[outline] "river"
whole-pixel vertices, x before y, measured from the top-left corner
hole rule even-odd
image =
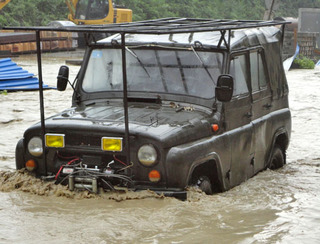
[[[15,145],[28,127],[40,119],[38,92],[15,92],[0,96],[0,243],[181,243],[320,243],[320,108],[320,67],[313,70],[291,70],[287,74],[290,91],[290,104],[293,122],[292,138],[287,154],[287,165],[276,171],[265,170],[239,186],[220,194],[208,196],[194,190],[188,192],[188,201],[181,201],[171,198],[160,198],[151,192],[106,194],[101,196],[96,196],[85,193],[71,193],[63,187],[40,181],[23,173],[15,172]],[[45,99],[46,117],[54,114],[71,105],[72,88],[68,87],[67,91],[45,90]],[[43,77],[46,84],[55,86],[59,66],[63,64],[66,58],[72,58],[73,53],[67,53],[65,57],[61,56],[43,55]],[[36,56],[30,55],[12,59],[30,72],[37,74]],[[79,70],[79,66],[70,66],[70,76],[72,81]]]

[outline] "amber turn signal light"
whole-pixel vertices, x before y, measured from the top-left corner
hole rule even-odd
[[[219,125],[217,124],[212,124],[212,129],[215,133],[216,132],[219,130]]]
[[[32,171],[35,170],[36,166],[37,166],[35,160],[31,160],[33,159],[29,160],[25,163],[25,166],[28,171]]]
[[[148,177],[149,175],[149,180],[152,182],[156,182],[160,181],[161,176],[159,171],[155,170],[151,170],[153,171],[150,171]]]

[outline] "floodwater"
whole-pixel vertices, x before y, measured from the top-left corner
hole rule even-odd
[[[287,73],[290,90],[290,104],[292,112],[293,124],[291,143],[287,155],[287,164],[283,168],[276,171],[264,171],[246,182],[224,193],[208,196],[194,190],[189,192],[188,200],[183,202],[175,199],[158,197],[151,192],[131,193],[118,193],[95,196],[84,192],[76,194],[70,192],[64,187],[46,183],[20,172],[15,172],[15,146],[25,129],[40,119],[38,92],[18,92],[0,96],[0,243],[180,243],[320,243],[320,108],[320,69],[314,70],[293,70]],[[45,99],[46,117],[56,113],[71,105],[72,90],[70,86],[65,93],[52,90],[45,91]],[[50,58],[44,54],[43,65],[44,83],[54,86],[59,66],[64,63],[65,57]],[[26,69],[37,74],[36,60],[35,56],[24,56],[13,60]],[[71,81],[80,67],[70,65]],[[69,53],[67,59],[74,54]]]

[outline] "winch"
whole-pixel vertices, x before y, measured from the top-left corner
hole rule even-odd
[[[87,190],[93,193],[99,193],[99,189],[101,188],[106,191],[116,191],[115,186],[120,186],[131,187],[133,183],[132,179],[130,177],[120,174],[115,173],[115,171],[109,167],[103,169],[99,169],[98,166],[90,168],[85,164],[80,163],[80,165],[65,165],[56,179],[58,183],[62,183],[68,184],[69,191],[80,190]]]

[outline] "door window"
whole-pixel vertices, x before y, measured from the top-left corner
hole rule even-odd
[[[261,90],[266,87],[267,83],[267,80],[264,65],[262,60],[262,56],[260,52],[256,51],[250,53],[250,67],[251,79],[251,83],[252,91],[253,93],[258,91]]]
[[[248,88],[247,84],[248,76],[246,61],[246,57],[243,53],[243,55],[236,56],[231,60],[230,67],[230,74],[233,76],[234,80],[234,89],[233,96],[239,96],[248,94]]]

